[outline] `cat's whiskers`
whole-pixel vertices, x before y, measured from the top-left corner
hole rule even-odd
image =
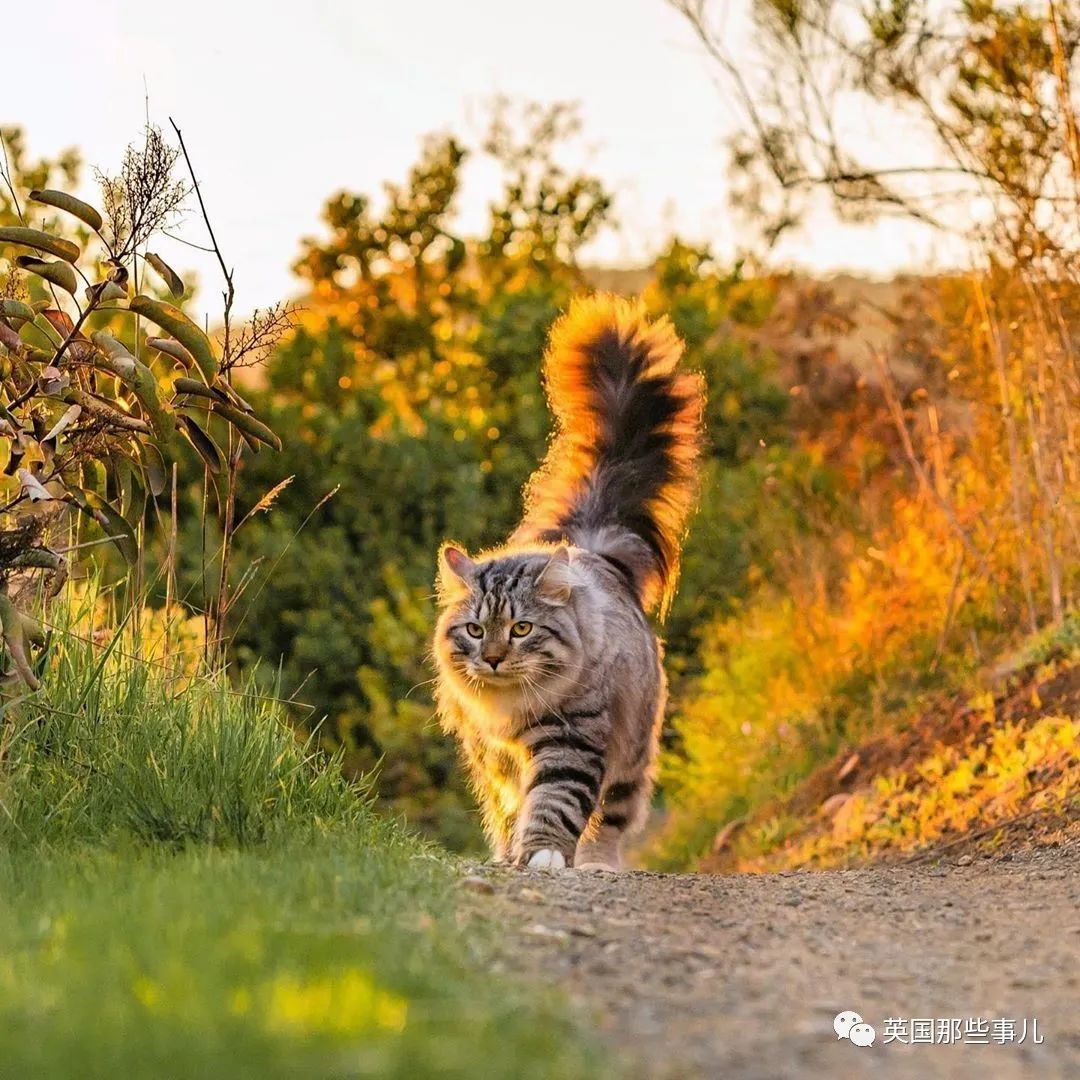
[[[522,673],[522,687],[527,695],[530,691],[534,693],[544,712],[555,712],[553,706],[545,700],[538,684],[526,673]],[[532,721],[539,719],[540,713],[535,717],[531,718]],[[527,721],[527,726],[531,726],[530,721]]]
[[[405,694],[403,698],[408,699],[411,694],[416,690],[424,686],[433,685],[438,682],[438,677],[437,677],[421,681],[412,686]]]

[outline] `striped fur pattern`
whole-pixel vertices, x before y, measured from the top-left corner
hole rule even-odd
[[[527,485],[525,517],[513,539],[565,542],[618,559],[629,572],[643,608],[665,614],[676,589],[683,536],[696,491],[704,399],[703,381],[698,374],[677,370],[684,347],[667,318],[649,323],[640,305],[610,296],[579,300],[553,328],[544,370],[548,397],[556,422],[556,435],[545,461]]]
[[[637,305],[602,295],[577,302],[554,328],[544,367],[549,398],[558,426],[550,454],[529,485],[525,519],[506,545],[473,558],[457,545],[445,544],[439,558],[440,615],[434,641],[439,711],[444,729],[459,738],[495,857],[521,865],[620,868],[622,837],[642,824],[650,799],[666,691],[660,646],[646,613],[667,607],[675,587],[682,538],[694,493],[703,400],[700,380],[676,369],[682,346],[666,319],[651,324]]]

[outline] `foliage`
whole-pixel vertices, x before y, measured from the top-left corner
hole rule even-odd
[[[772,563],[770,537],[798,514],[798,483],[806,478],[806,462],[797,462],[791,452],[788,399],[779,383],[775,360],[767,351],[752,350],[746,336],[766,319],[774,301],[775,289],[768,280],[744,280],[739,269],[720,268],[706,247],[692,247],[676,239],[658,259],[644,299],[655,316],[669,315],[687,347],[684,364],[704,375],[707,389],[705,421],[707,442],[701,494],[684,553],[680,589],[665,629],[669,642],[669,660],[677,670],[694,663],[694,636],[702,620],[737,603],[758,576],[767,573]]]
[[[66,553],[81,549],[85,529],[64,512],[74,508],[111,540],[129,564],[138,561],[137,531],[150,496],[161,495],[184,438],[199,452],[211,473],[220,471],[224,460],[210,425],[227,433],[229,442],[277,444],[277,438],[232,389],[228,373],[241,357],[227,339],[223,355],[181,309],[140,291],[149,266],[176,300],[186,292],[180,277],[144,245],[176,219],[188,190],[173,174],[179,151],[169,146],[157,130],[148,127],[143,145],[128,148],[118,175],[100,177],[103,213],[62,190],[34,188],[22,199],[19,188],[32,179],[49,180],[54,168],[26,164],[17,132],[4,135],[13,150],[0,175],[6,188],[0,208],[0,244],[8,251],[34,251],[9,257],[0,285],[0,432],[4,465],[0,486],[0,619],[11,674],[33,689],[40,684],[29,649],[43,639],[38,623],[17,609],[11,595],[33,569],[49,571],[54,592],[67,573]],[[76,177],[76,160],[68,155],[58,170],[69,183]],[[29,214],[44,206],[42,228],[31,227]]]
[[[700,676],[684,689],[675,723],[677,739],[663,772],[670,816],[652,856],[665,866],[684,865],[705,853],[720,828],[788,797],[813,771],[840,751],[904,723],[935,688],[965,689],[988,658],[1008,649],[1022,631],[1044,626],[1056,636],[1075,602],[1078,564],[1069,527],[1072,457],[1067,445],[1043,443],[1048,423],[1076,422],[1062,402],[1040,403],[1063,369],[1023,386],[1019,359],[1037,354],[1021,343],[1039,331],[1011,319],[1012,347],[999,365],[985,343],[984,299],[991,290],[997,310],[1021,311],[1010,285],[979,280],[919,286],[929,326],[897,325],[874,397],[894,424],[868,428],[880,449],[869,456],[866,442],[831,446],[832,520],[823,526],[805,518],[788,535],[793,551],[734,614],[714,619],[701,630]],[[1000,364],[1009,364],[1004,385],[1026,419],[1026,439],[1010,444],[1002,421]],[[804,426],[795,443],[805,453],[822,453],[822,433]],[[1043,323],[1038,362],[1052,364],[1060,347]],[[1063,455],[1049,478],[1034,465],[1046,446],[1044,461]],[[782,844],[784,829],[761,837],[764,848]],[[1042,499],[1038,476],[1061,486]],[[1061,290],[1059,314],[1070,311],[1071,293]],[[892,374],[905,370],[903,387]],[[868,472],[858,461],[876,462]]]
[[[818,191],[828,192],[839,212],[857,221],[878,214],[899,214],[947,228],[977,230],[999,257],[1024,263],[1075,251],[1077,180],[1080,176],[1080,146],[1071,98],[1070,74],[1080,39],[1080,7],[1072,0],[1046,5],[987,0],[931,4],[909,0],[876,0],[872,3],[771,0],[755,5],[751,48],[741,56],[731,54],[712,0],[668,0],[686,18],[743,109],[745,124],[735,139],[733,159],[745,207],[759,217],[767,207],[766,234],[772,238],[804,219]],[[903,131],[904,138],[884,144],[881,131]],[[978,204],[991,208],[989,214],[971,213]]]
[[[34,1077],[322,1075],[333,1060],[333,1075],[567,1077],[596,1072],[595,1052],[555,1001],[492,976],[494,927],[464,920],[456,907],[455,868],[375,812],[366,790],[342,779],[339,764],[296,738],[282,705],[201,666],[197,633],[161,613],[129,613],[122,626],[103,596],[80,592],[56,601],[50,677],[39,692],[4,702],[0,770],[0,1028],[0,1049],[7,1072]]]
[[[505,119],[498,119],[487,145],[505,170],[506,183],[484,236],[462,239],[451,232],[453,202],[466,152],[453,138],[430,140],[404,186],[389,186],[383,208],[361,195],[339,195],[328,204],[329,240],[306,242],[297,270],[311,288],[297,327],[266,367],[265,386],[244,391],[285,440],[282,458],[247,460],[239,478],[238,512],[244,512],[285,474],[294,478],[277,496],[272,514],[252,520],[235,542],[238,565],[261,567],[248,587],[237,586],[232,627],[237,657],[244,666],[281,657],[285,689],[310,707],[297,709],[330,746],[344,745],[347,771],[360,774],[379,764],[378,790],[384,801],[456,848],[478,842],[478,828],[449,742],[436,731],[427,683],[435,551],[447,536],[479,549],[502,540],[519,516],[521,486],[542,456],[549,422],[538,375],[547,330],[574,290],[588,285],[575,263],[577,250],[607,218],[608,198],[594,178],[564,174],[557,163],[558,143],[573,132],[572,115],[559,108],[526,112],[529,130],[515,142]],[[660,260],[648,300],[657,314],[670,309],[690,348],[688,363],[705,371],[712,389],[714,449],[702,515],[705,542],[686,554],[684,599],[673,616],[673,652],[691,665],[690,629],[702,613],[744,590],[754,562],[767,560],[755,541],[756,492],[775,473],[792,474],[784,459],[786,400],[767,361],[731,338],[738,328],[760,323],[771,302],[770,284],[749,282],[717,266],[707,252],[676,242]],[[712,493],[752,492],[752,506]],[[731,555],[718,573],[716,544]],[[760,440],[777,445],[763,455]]]
[[[951,567],[940,558],[940,545],[948,540],[942,525],[929,532],[917,503],[895,508],[898,520],[849,561],[834,592],[814,588],[813,567],[759,590],[750,604],[733,616],[714,620],[702,634],[701,675],[679,702],[677,749],[666,757],[662,777],[671,814],[655,856],[665,865],[680,865],[707,849],[720,825],[788,792],[819,763],[885,725],[929,691],[969,672],[971,660],[961,651],[941,667],[940,635],[951,585]],[[987,601],[978,595],[965,610],[965,617],[979,621]]]
[[[1038,811],[1061,811],[1074,796],[1079,775],[1077,751],[1080,746],[1080,718],[1051,714],[1028,724],[1009,723],[961,747],[943,747],[924,758],[911,768],[890,770],[844,800],[825,823],[817,821],[808,829],[797,823],[798,832],[778,845],[779,834],[767,837],[751,833],[739,847],[767,852],[766,856],[741,855],[740,866],[749,871],[804,866],[823,868],[912,851],[977,830],[986,830]],[[771,822],[759,826],[759,834],[776,828]]]
[[[102,842],[119,836],[146,842],[252,844],[299,824],[357,826],[366,809],[363,793],[340,779],[337,762],[324,763],[311,742],[298,741],[277,703],[257,694],[250,678],[235,687],[225,673],[202,670],[200,642],[173,613],[146,621],[135,618],[136,608],[125,617],[93,591],[76,594],[71,589],[55,606],[49,653],[50,676],[37,693],[7,700],[3,708],[3,760],[0,766],[0,838],[9,848],[44,842]]]
[[[720,829],[781,800],[841,748],[902,723],[932,686],[964,687],[986,658],[1012,646],[1019,635],[1062,625],[1076,605],[1080,556],[1077,508],[1080,383],[1075,230],[1080,154],[1070,85],[1080,14],[1073,4],[766,3],[755,7],[754,56],[733,56],[709,21],[709,0],[674,0],[735,90],[748,120],[733,159],[749,200],[772,239],[799,221],[822,189],[852,217],[897,213],[950,226],[976,224],[965,211],[980,196],[993,213],[970,233],[985,263],[977,275],[922,284],[916,312],[893,312],[889,332],[870,347],[865,368],[815,416],[804,408],[807,379],[794,386],[792,449],[823,465],[807,512],[779,522],[758,516],[756,542],[790,542],[794,557],[776,559],[741,611],[723,612],[702,628],[698,678],[684,689],[664,773],[670,813],[653,856],[666,865],[683,865],[702,856]],[[919,133],[876,160],[866,148],[878,145],[846,120],[855,102],[878,129],[904,124]],[[777,818],[758,836],[763,850],[779,846],[795,823]],[[802,367],[801,342],[793,341],[789,360]]]
[[[539,384],[538,359],[547,326],[580,278],[571,264],[534,258],[534,245],[554,243],[560,255],[589,235],[606,208],[587,185],[566,184],[553,212],[542,208],[559,179],[548,138],[539,131],[532,147],[545,162],[541,190],[522,182],[519,168],[492,214],[492,233],[468,245],[448,231],[464,151],[451,139],[429,141],[406,186],[388,188],[387,205],[377,217],[363,196],[340,195],[327,206],[330,241],[307,243],[297,271],[312,282],[312,293],[295,334],[279,349],[267,369],[266,388],[251,395],[286,441],[284,462],[250,461],[241,478],[241,511],[287,473],[294,481],[279,495],[272,516],[252,522],[236,548],[243,561],[272,567],[270,583],[238,601],[233,626],[240,661],[284,657],[285,684],[313,706],[305,719],[328,719],[322,736],[333,745],[344,744],[350,772],[365,772],[381,759],[380,789],[391,800],[406,798],[414,820],[438,827],[456,847],[475,836],[475,826],[453,767],[453,748],[433,730],[426,650],[432,612],[433,553],[447,534],[478,548],[503,536],[517,513],[520,486],[542,451],[547,422]],[[522,223],[523,232],[505,234],[507,217]],[[305,525],[312,506],[335,493]],[[546,214],[564,222],[548,228]]]

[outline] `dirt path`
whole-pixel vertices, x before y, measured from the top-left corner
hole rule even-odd
[[[741,1078],[820,1077],[978,1077],[982,1079],[1080,1077],[1080,844],[991,859],[966,856],[938,867],[915,867],[761,876],[551,873],[474,868],[487,884],[473,882],[477,905],[492,906],[508,931],[505,967],[549,983],[562,984],[614,1045],[635,1052],[645,1076]],[[931,1045],[886,1041],[886,1018],[961,1020],[961,1043]],[[833,1018],[852,1009],[876,1029],[876,1044],[862,1048],[833,1034]],[[965,1022],[980,1017],[991,1022],[987,1045],[973,1043]],[[1014,1019],[1017,1041],[1027,1020],[1025,1044],[1003,1043],[1005,1029],[992,1025],[997,1018]],[[1037,1017],[1040,1046],[1033,1042],[1032,1019]]]

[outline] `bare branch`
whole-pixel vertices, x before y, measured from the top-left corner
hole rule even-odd
[[[223,295],[224,305],[223,319],[224,323],[224,360],[227,365],[231,357],[231,329],[230,325],[231,313],[235,297],[235,290],[232,271],[227,267],[211,223],[205,204],[200,186],[181,132],[174,119],[170,117],[170,122],[180,144],[180,149],[186,163],[205,225],[211,241],[212,248],[221,269],[226,285]]]

